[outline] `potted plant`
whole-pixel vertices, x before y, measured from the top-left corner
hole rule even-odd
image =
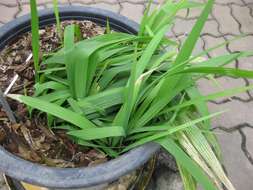
[[[209,114],[206,102],[216,98],[233,95],[253,88],[252,86],[230,89],[205,96],[201,95],[196,85],[198,79],[215,74],[236,77],[253,78],[253,71],[228,68],[224,66],[238,58],[252,55],[252,52],[239,52],[204,60],[202,56],[225,44],[220,44],[196,55],[191,54],[212,8],[214,1],[210,0],[204,4],[182,0],[178,2],[168,1],[150,12],[151,0],[145,12],[137,33],[134,23],[121,17],[101,10],[87,9],[83,12],[72,11],[79,8],[69,8],[80,20],[80,14],[86,19],[105,25],[106,31],[103,35],[93,36],[88,39],[82,39],[81,30],[76,24],[67,25],[62,32],[59,17],[69,19],[66,9],[60,15],[56,4],[55,9],[57,34],[60,42],[58,46],[45,55],[40,55],[39,34],[39,25],[35,1],[31,0],[32,39],[34,70],[34,80],[32,92],[24,90],[25,94],[6,94],[10,98],[26,105],[32,121],[35,116],[38,120],[47,121],[48,128],[63,137],[63,143],[74,142],[82,147],[86,147],[103,152],[111,161],[95,166],[74,168],[59,168],[44,166],[22,160],[3,150],[0,151],[2,161],[0,168],[9,175],[19,180],[48,187],[59,188],[77,188],[93,186],[112,181],[142,165],[161,146],[175,157],[185,188],[195,190],[198,184],[207,190],[223,189],[223,185],[230,190],[235,189],[227,177],[222,167],[222,158],[218,142],[211,130],[210,119],[225,111]],[[179,9],[203,6],[202,12],[182,47],[178,48],[177,43],[165,36]],[[41,17],[41,24],[49,24],[52,15],[48,14]],[[22,130],[23,125],[29,125],[24,122],[14,129]]]

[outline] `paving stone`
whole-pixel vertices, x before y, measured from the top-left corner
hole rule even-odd
[[[218,85],[214,83],[214,81],[206,79],[202,79],[198,81],[198,86],[200,90],[203,95],[207,95],[212,93],[216,93],[225,89],[229,89],[238,87],[245,86],[245,81],[242,79],[238,79],[226,77],[220,77],[222,78],[217,78],[216,80],[218,84]],[[243,99],[247,99],[249,98],[247,94],[245,93],[239,93],[241,94],[236,94],[236,97],[239,97]],[[216,100],[219,101],[221,101],[228,98],[220,98]]]
[[[234,20],[230,12],[231,11],[229,7],[230,6],[226,6],[214,5],[213,12],[214,17],[217,19],[220,25],[220,31],[224,34],[240,34],[239,27],[238,23]]]
[[[7,5],[8,7],[17,6],[17,1],[15,0],[1,0],[0,3],[1,4]]]
[[[252,4],[253,3],[252,0],[242,0],[246,3],[251,3]]]
[[[253,135],[253,128],[247,128],[249,127],[243,129],[243,131],[244,135],[245,133],[246,139],[246,147],[249,152],[251,157],[253,158],[253,137],[252,139]]]
[[[196,8],[191,8],[189,11],[189,15],[188,13],[187,18],[198,18],[203,10],[202,8],[198,7]]]
[[[202,32],[204,34],[210,34],[218,36],[222,35],[218,32],[218,23],[214,20],[208,20],[205,24],[205,25]]]
[[[240,0],[216,0],[215,3],[220,4],[220,3],[223,4],[234,3],[240,5],[244,5],[244,3]]]
[[[204,42],[202,38],[199,38],[196,44],[192,54],[195,55],[203,51],[204,49],[203,48],[204,46]]]
[[[105,2],[110,4],[117,3],[118,3],[118,0],[96,0],[92,2],[95,3],[105,3]],[[86,2],[85,0],[84,2]]]
[[[206,35],[202,37],[205,43],[205,49],[207,49],[213,47],[217,45],[225,42],[224,38],[220,37],[219,38],[208,35]],[[210,52],[209,51],[209,55],[212,57],[215,57],[221,55],[228,54],[228,51],[227,51],[225,46],[223,46]]]
[[[243,33],[252,33],[253,31],[253,17],[251,17],[250,13],[250,9],[247,7],[242,7],[234,5],[232,5],[233,14],[240,23],[241,25],[241,29]]]
[[[86,6],[92,4],[94,4],[94,1],[92,0],[84,0],[86,1],[78,0],[71,0],[70,3],[71,5],[75,5],[78,6],[76,5],[81,6]]]
[[[124,16],[125,16],[139,23],[140,23],[143,13],[144,9],[144,5],[135,4],[127,3],[121,3],[121,4],[123,8],[120,13],[121,14]]]
[[[87,6],[98,8],[104,9],[115,12],[115,13],[119,13],[120,9],[120,5],[119,4],[115,4],[101,3],[94,3],[96,4],[91,4]]]
[[[37,4],[41,5],[39,4],[45,4],[52,3],[52,0],[37,0]],[[21,4],[29,4],[29,1],[31,0],[20,0]],[[58,3],[68,3],[68,0],[58,0]]]
[[[30,13],[30,5],[26,4],[25,4],[21,6],[22,11],[17,14],[16,17],[19,17]],[[37,10],[40,10],[47,8],[46,7],[41,5],[41,6],[36,7],[39,9]]]
[[[249,57],[241,58],[239,60],[239,68],[244,69],[253,70],[253,56]]]
[[[217,132],[218,139],[221,145],[222,150],[224,159],[224,164],[227,170],[229,176],[236,189],[241,190],[251,190],[253,186],[253,167],[246,158],[242,150],[241,149],[241,137],[239,133],[240,132],[227,133],[223,131],[219,130],[215,130],[216,134]]]
[[[197,21],[195,20],[187,20],[179,18],[176,18],[174,28],[173,26],[173,30],[177,35],[182,34],[186,35],[190,33],[194,24]]]
[[[221,104],[223,105],[218,105],[214,103],[208,103],[208,106],[211,113],[212,111],[212,113],[224,110],[228,110],[226,112],[212,120],[212,126],[215,127],[219,126],[223,126],[227,128],[231,128],[240,124],[246,122],[250,124],[253,124],[253,120],[252,113],[253,102],[244,103],[240,101],[236,100],[233,100],[228,102]]]
[[[187,9],[182,9],[180,10],[179,10],[176,16],[182,18],[186,19],[187,15],[188,15],[188,13]]]
[[[0,12],[1,14],[0,21],[4,23],[8,22],[13,19],[15,15],[18,11],[18,7],[9,7],[7,8],[6,6],[0,5]]]
[[[232,51],[252,51],[253,49],[253,42],[252,44],[253,39],[253,35],[248,35],[250,36],[247,36],[238,40],[236,40],[229,44],[229,49]],[[231,35],[230,38],[232,38]]]

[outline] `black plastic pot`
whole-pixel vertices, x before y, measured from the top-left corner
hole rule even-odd
[[[30,162],[22,159],[14,155],[0,147],[0,170],[12,178],[29,183],[45,187],[60,189],[69,188],[67,189],[90,187],[111,182],[143,165],[159,148],[158,144],[149,143],[128,152],[118,158],[93,167],[69,168],[66,169],[60,168],[49,167]],[[123,32],[135,34],[138,29],[138,24],[128,19],[127,18],[111,12],[99,9],[83,7],[68,6],[68,7],[60,7],[60,14],[61,20],[89,20],[101,25],[105,25],[108,17],[112,29]],[[30,16],[23,16],[5,25],[0,28],[0,50],[8,43],[14,40],[18,36],[30,30]],[[44,10],[40,12],[40,26],[42,27],[56,22],[55,21],[53,10]]]

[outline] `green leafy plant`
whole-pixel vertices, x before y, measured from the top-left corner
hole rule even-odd
[[[36,0],[30,0],[31,18],[31,22],[32,40],[32,47],[33,57],[35,73],[35,78],[36,82],[39,82],[39,77],[38,72],[40,68],[39,63],[39,19],[37,11],[37,7]]]
[[[186,190],[195,190],[198,182],[207,190],[223,189],[223,185],[230,190],[235,189],[227,177],[222,167],[222,160],[221,151],[215,135],[211,130],[210,119],[224,112],[210,114],[207,107],[207,101],[222,97],[233,95],[253,88],[253,86],[241,87],[230,89],[204,96],[199,92],[196,83],[201,78],[215,74],[233,77],[253,78],[253,71],[228,68],[224,66],[239,58],[250,56],[253,52],[242,52],[219,56],[206,60],[200,58],[226,43],[220,44],[196,55],[192,55],[193,50],[215,1],[210,0],[205,4],[184,0],[176,2],[168,0],[162,5],[150,12],[151,0],[141,21],[139,33],[135,35],[111,31],[107,20],[107,33],[93,38],[82,40],[78,26],[74,25],[67,26],[64,32],[63,48],[55,52],[41,63],[45,69],[38,72],[46,80],[35,84],[35,95],[31,97],[11,94],[9,97],[36,109],[48,115],[48,126],[54,129],[65,129],[70,138],[81,145],[102,150],[112,158],[143,144],[150,142],[158,143],[175,157]],[[190,33],[179,50],[176,42],[166,37],[166,33],[171,26],[178,11],[188,8],[196,8],[203,7],[202,12]],[[33,14],[33,29],[36,29],[37,25],[35,14]],[[37,43],[32,43],[37,50]],[[33,35],[35,42],[38,37]]]

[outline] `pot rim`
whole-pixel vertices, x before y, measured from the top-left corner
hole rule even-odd
[[[158,144],[152,143],[147,143],[128,152],[115,159],[113,159],[105,163],[90,167],[68,168],[62,168],[50,167],[31,162],[18,157],[2,148],[0,145],[0,170],[11,177],[24,182],[51,188],[59,188],[63,189],[68,188],[75,188],[96,186],[105,183],[109,183],[130,172],[144,164],[160,147]],[[60,16],[62,20],[74,19],[79,20],[89,20],[101,25],[105,25],[108,17],[112,29],[134,34],[138,32],[138,24],[121,15],[105,10],[96,8],[71,6],[63,6],[59,8]],[[25,15],[14,20],[4,25],[0,29],[0,49],[4,48],[3,47],[17,36],[30,30],[30,15]],[[44,9],[46,10],[39,11],[40,25],[44,26],[55,22],[54,13],[53,9]]]

